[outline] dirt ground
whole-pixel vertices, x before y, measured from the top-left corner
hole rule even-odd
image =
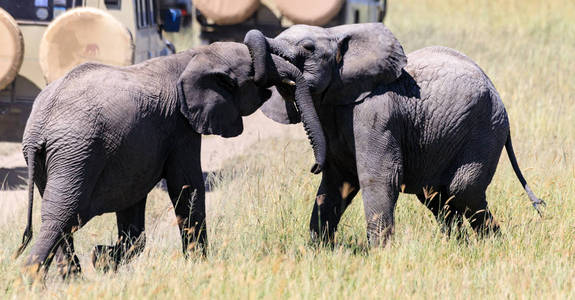
[[[285,125],[277,123],[269,119],[258,110],[257,112],[244,119],[244,131],[240,136],[233,138],[222,138],[218,136],[204,136],[202,143],[202,165],[203,171],[215,171],[221,167],[221,163],[227,159],[242,153],[249,146],[263,139],[275,137],[282,139],[305,138],[305,133],[302,124],[290,125]]]
[[[262,139],[273,137],[278,138],[306,138],[302,125],[285,125],[277,123],[267,118],[259,110],[255,113],[244,118],[244,132],[238,137],[225,139],[218,136],[204,136],[202,143],[202,167],[204,172],[217,171],[224,161],[242,153],[246,148]],[[0,225],[4,225],[11,221],[18,212],[26,207],[26,181],[27,173],[26,164],[21,152],[21,145],[17,143],[0,143]],[[209,202],[210,193],[206,197]]]

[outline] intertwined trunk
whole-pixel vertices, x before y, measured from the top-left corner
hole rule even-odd
[[[244,42],[248,47],[252,58],[254,73],[254,80],[259,86],[286,85],[295,85],[294,97],[296,105],[300,114],[306,133],[311,143],[313,149],[316,162],[311,171],[315,174],[319,174],[325,164],[326,156],[326,141],[309,89],[309,87],[302,74],[295,66],[278,56],[270,54],[266,40],[262,33],[258,31],[252,30],[246,36]]]

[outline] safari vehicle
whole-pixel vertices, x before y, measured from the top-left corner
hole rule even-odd
[[[172,15],[162,18],[162,13],[182,8],[182,1],[172,0],[0,0],[0,141],[20,141],[34,99],[45,85],[57,79],[79,64],[88,61],[94,61],[121,66],[140,62],[150,58],[175,52],[173,46],[162,38],[161,26],[179,29],[173,22],[177,20]]]
[[[199,29],[199,39],[201,43],[206,44],[216,41],[232,41],[241,42],[248,30],[257,28],[268,36],[274,37],[288,27],[294,24],[303,24],[329,27],[344,24],[375,22],[383,22],[388,5],[386,0],[192,0],[195,9],[196,19],[196,24]]]

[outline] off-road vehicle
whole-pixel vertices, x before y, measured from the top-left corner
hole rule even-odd
[[[57,79],[82,62],[93,61],[122,66],[140,62],[153,57],[169,54],[174,51],[173,47],[162,38],[160,24],[162,20],[160,9],[166,11],[173,0],[166,4],[160,0],[0,0],[0,141],[19,141],[35,97],[45,85]]]
[[[344,24],[375,22],[382,22],[385,16],[387,8],[387,0],[192,0],[195,9],[191,12],[196,15],[194,24],[199,36],[199,42],[205,44],[217,41],[242,41],[245,33],[251,29],[257,29],[261,31],[267,36],[274,37],[288,27],[294,24],[303,24],[329,27]]]

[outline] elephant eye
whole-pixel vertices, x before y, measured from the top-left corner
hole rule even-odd
[[[313,52],[315,50],[315,46],[313,41],[308,39],[301,41],[300,46],[301,46],[305,49],[311,52]]]

